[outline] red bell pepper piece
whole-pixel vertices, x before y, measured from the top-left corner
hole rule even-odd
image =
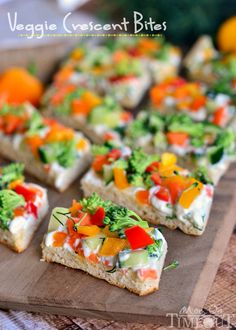
[[[125,234],[130,245],[133,250],[141,248],[143,248],[154,243],[154,241],[144,229],[139,226],[135,226],[125,230]]]
[[[220,126],[223,125],[225,117],[226,117],[226,109],[223,107],[219,107],[215,112],[213,117],[212,122],[216,125]]]
[[[107,155],[97,155],[94,160],[92,164],[92,166],[93,170],[97,172],[101,172],[103,168],[103,164],[104,165],[109,163],[107,157]]]
[[[103,225],[103,221],[105,217],[105,211],[103,207],[98,207],[96,211],[91,217],[91,221],[93,225],[101,226]]]
[[[118,149],[113,149],[108,153],[107,157],[108,159],[112,159],[116,160],[120,158],[121,156],[121,151]]]
[[[170,198],[169,192],[166,188],[162,187],[160,187],[159,191],[157,191],[155,195],[158,199],[168,202]]]
[[[157,171],[160,165],[161,164],[157,161],[156,161],[152,163],[146,168],[146,172],[149,172],[150,173],[154,171]]]
[[[28,201],[26,205],[26,208],[27,212],[33,214],[36,219],[38,216],[38,209],[36,205],[31,201]]]
[[[156,184],[154,185],[161,185],[161,178],[159,174],[154,172],[155,173],[152,173],[151,177],[152,181]]]
[[[17,185],[19,186],[16,186],[14,190],[15,190],[16,193],[23,196],[26,202],[30,201],[34,202],[36,198],[36,192],[22,185]]]

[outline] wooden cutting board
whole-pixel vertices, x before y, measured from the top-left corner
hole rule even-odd
[[[203,307],[228,241],[235,223],[236,193],[236,164],[230,169],[220,183],[216,190],[212,211],[206,231],[202,237],[194,237],[188,236],[177,230],[173,231],[164,228],[163,232],[169,244],[169,249],[166,261],[166,266],[174,260],[180,261],[180,265],[176,270],[163,271],[159,292],[143,297],[139,297],[125,290],[114,287],[104,281],[96,279],[80,271],[69,269],[63,266],[40,261],[41,255],[40,244],[47,227],[49,214],[46,218],[44,223],[38,231],[28,249],[23,253],[19,255],[0,245],[0,307],[30,311],[99,318],[110,318],[120,320],[143,322],[151,322],[170,321],[170,318],[165,318],[167,313],[178,313],[182,307],[190,306],[199,308]],[[49,188],[49,197],[51,210],[54,206],[69,206],[73,198],[81,197],[80,184],[79,178],[65,193],[60,194]],[[26,179],[35,181],[30,178]]]

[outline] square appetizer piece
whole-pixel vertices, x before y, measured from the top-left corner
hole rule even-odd
[[[100,93],[104,93],[105,87],[106,78],[107,74],[111,67],[111,51],[107,47],[99,46],[95,47],[90,45],[82,44],[75,48],[69,55],[66,61],[62,65],[59,71],[55,75],[53,80],[54,84],[58,86],[70,83],[74,84],[78,86],[82,86],[96,91]]]
[[[0,109],[0,154],[8,159],[24,163],[26,171],[33,175],[44,182],[51,185],[60,191],[64,191],[72,182],[80,174],[85,170],[89,163],[90,159],[90,143],[82,134],[64,126],[53,119],[44,118],[29,104],[19,106],[3,105]]]
[[[110,283],[121,288],[125,288],[139,295],[145,295],[158,290],[162,270],[167,250],[167,243],[160,231],[156,228],[149,227],[147,222],[142,219],[134,212],[124,207],[102,199],[97,194],[93,193],[89,198],[85,198],[77,202],[74,200],[72,206],[68,209],[58,207],[53,209],[49,224],[48,231],[44,238],[42,245],[43,259],[46,261],[59,263],[68,267],[82,270],[95,277],[105,280]]]
[[[140,59],[135,58],[131,56],[126,52],[122,50],[116,50],[112,55],[111,64],[111,68],[108,73],[106,80],[106,87],[105,91],[112,96],[123,106],[127,108],[133,108],[137,106],[143,97],[150,86],[151,82],[150,74],[145,65]]]
[[[24,182],[23,171],[23,165],[16,163],[0,168],[0,242],[17,252],[22,252],[27,248],[35,232],[42,221],[48,210],[47,190],[36,184]]]
[[[113,48],[118,49],[122,49],[126,51],[129,55],[139,59],[143,61],[146,65],[151,74],[152,78],[155,82],[159,82],[177,75],[181,60],[181,50],[165,41],[163,37],[152,38],[140,37],[142,38],[134,37],[120,37],[114,40]]]
[[[180,228],[184,233],[194,235],[202,235],[205,229],[210,211],[213,197],[213,186],[206,174],[204,168],[199,168],[194,174],[190,174],[189,171],[180,167],[176,163],[176,155],[169,153],[162,154],[161,158],[156,154],[150,155],[146,154],[140,149],[135,149],[132,151],[129,147],[115,148],[108,144],[102,146],[97,146],[97,154],[94,159],[91,170],[85,176],[82,180],[82,186],[85,196],[87,196],[94,191],[102,196],[131,209],[141,217],[153,224],[161,224],[171,229]]]
[[[94,92],[83,87],[79,87],[74,84],[67,84],[59,86],[53,85],[46,93],[43,98],[42,105],[43,113],[46,115],[55,117],[64,124],[75,129],[78,129],[88,136],[92,141],[99,144],[105,141],[107,137],[112,138],[119,141],[126,126],[132,119],[130,112],[124,111],[119,104],[112,97],[103,97],[99,96]]]
[[[213,44],[211,37],[207,36],[202,36],[204,37],[199,38],[184,60],[184,64],[187,70],[187,72],[190,78],[199,80],[206,83],[210,85],[213,90],[217,93],[222,93],[227,94],[235,98],[236,96],[236,54],[232,52],[230,53],[223,53],[216,50]]]
[[[178,77],[169,79],[162,83],[155,85],[150,91],[151,108],[162,112],[163,114],[168,113],[182,112],[187,114],[196,121],[200,121],[207,120],[222,127],[229,125],[236,112],[236,108],[232,98],[228,95],[221,93],[215,93],[199,82],[189,82],[180,77]]]
[[[139,113],[138,117],[129,125],[126,131],[125,143],[131,147],[138,146],[143,148],[146,152],[151,153],[162,152],[167,150],[174,153],[179,156],[179,160],[180,164],[192,170],[199,166],[203,165],[207,170],[209,176],[216,185],[223,174],[224,175],[230,163],[236,160],[235,147],[235,134],[231,128],[222,128],[208,121],[196,122],[188,115],[183,113],[179,113],[162,115],[156,111],[144,112]]]

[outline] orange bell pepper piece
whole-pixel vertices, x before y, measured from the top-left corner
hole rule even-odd
[[[96,95],[96,94],[89,91],[85,91],[82,96],[83,101],[87,104],[91,111],[94,107],[95,107],[101,104],[102,101],[101,98]]]
[[[191,185],[190,187],[183,191],[179,199],[179,203],[183,208],[188,209],[192,203],[199,195],[200,194],[203,187],[203,184],[200,182],[196,180],[192,180],[194,181]]]
[[[167,139],[169,144],[175,144],[180,146],[184,146],[186,143],[188,139],[188,134],[183,132],[168,132],[166,135]]]
[[[55,232],[53,235],[53,247],[61,247],[64,243],[67,236],[67,234],[63,232]]]
[[[206,102],[206,96],[202,95],[200,95],[196,97],[193,101],[190,106],[190,109],[193,111],[198,111],[200,108],[205,106]]]
[[[88,104],[81,98],[82,99],[77,99],[73,100],[71,106],[72,104],[72,113],[75,115],[81,115],[86,117],[89,113],[91,110]]]
[[[38,105],[43,92],[43,86],[41,82],[35,77],[29,73],[26,69],[18,67],[12,67],[3,73],[0,79],[0,99],[2,95],[6,102],[10,104],[21,104],[25,102],[29,102],[35,105]]]
[[[149,199],[149,191],[147,190],[139,190],[135,193],[136,201],[137,199],[138,203],[142,204],[146,205],[144,204],[148,205],[150,204]]]
[[[82,205],[80,203],[73,199],[72,204],[73,205],[69,208],[69,212],[70,212],[72,216],[77,216],[78,211],[82,209]]]
[[[64,67],[57,73],[56,74],[54,77],[54,82],[55,80],[56,85],[62,85],[60,84],[65,83],[65,81],[69,80],[69,79],[73,72],[74,71],[72,67],[70,66],[66,66]]]
[[[91,254],[86,258],[88,259],[92,262],[97,263],[99,262],[99,260],[96,254],[93,253]]]
[[[128,244],[126,239],[116,238],[107,237],[104,241],[104,242],[99,252],[99,255],[102,256],[106,257],[110,256],[114,256],[116,255],[126,247],[127,245]]]
[[[94,236],[96,235],[101,231],[99,227],[95,225],[92,225],[88,226],[78,226],[77,229],[77,233],[87,236]]]
[[[51,142],[69,141],[70,140],[74,138],[74,132],[72,129],[64,127],[65,126],[59,125],[57,126],[53,126],[49,132],[47,134],[45,138],[45,141],[50,143]]]
[[[144,268],[139,270],[139,274],[142,279],[157,279],[158,275],[157,277],[157,271],[154,269],[148,269]]]
[[[191,181],[187,178],[179,175],[175,175],[173,176],[172,176],[165,178],[162,179],[162,185],[168,189],[170,193],[172,203],[175,204],[177,201],[182,192],[191,185]]]
[[[120,168],[114,168],[113,173],[114,171],[114,180],[115,186],[119,189],[125,189],[129,187],[130,186],[126,176],[126,173],[124,169]]]
[[[18,207],[14,210],[13,214],[14,212],[14,217],[22,216],[23,215],[25,211],[24,207]]]
[[[26,142],[30,147],[32,152],[35,156],[38,155],[38,151],[39,147],[43,145],[44,141],[43,140],[40,136],[36,135],[34,136],[28,137],[26,138]]]

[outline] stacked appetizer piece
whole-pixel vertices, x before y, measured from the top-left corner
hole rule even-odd
[[[175,155],[170,153],[163,153],[161,157],[156,154],[149,155],[144,153],[141,149],[131,149],[127,147],[116,148],[110,143],[104,144],[106,145],[93,147],[95,156],[91,169],[82,180],[82,186],[85,196],[89,196],[94,191],[98,193],[105,199],[111,199],[112,201],[129,208],[136,212],[139,216],[144,218],[153,224],[162,224],[172,229],[179,228],[187,234],[196,235],[200,235],[204,232],[207,222],[211,206],[213,195],[213,186],[204,168],[199,168],[192,174],[187,170],[177,165],[177,160]]]
[[[124,50],[130,55],[143,61],[146,67],[150,73],[152,78],[156,82],[160,82],[168,78],[171,78],[177,75],[181,60],[181,52],[180,48],[176,47],[165,41],[163,37],[152,38],[142,37],[138,38],[138,37],[119,37],[115,39],[112,45],[111,45],[113,49],[119,49]]]
[[[0,109],[0,154],[5,157],[11,160],[23,162],[27,171],[44,182],[50,184],[60,191],[64,191],[78,175],[82,173],[89,164],[90,156],[90,143],[80,132],[76,132],[60,124],[55,120],[42,117],[33,107],[28,104],[17,106],[4,104]]]
[[[205,121],[201,122],[195,122],[189,115],[182,113],[176,113],[163,115],[156,111],[149,112],[145,111],[139,113],[137,117],[128,127],[126,131],[126,136],[125,140],[126,144],[132,147],[139,146],[149,153],[163,152],[167,150],[176,154],[180,157],[180,162],[192,170],[199,165],[204,165],[212,181],[216,184],[220,178],[227,170],[230,163],[235,160],[235,135],[231,128],[222,128],[210,122]]]
[[[50,262],[56,262],[75,269],[80,269],[98,278],[103,279],[112,284],[122,288],[126,288],[135,293],[141,295],[145,295],[158,289],[161,274],[167,250],[167,243],[160,231],[156,228],[150,227],[147,222],[134,212],[123,206],[118,205],[106,200],[101,199],[98,194],[92,194],[88,199],[84,198],[78,202],[74,200],[72,205],[69,209],[61,208],[57,208],[53,209],[49,224],[48,231],[42,244],[43,256],[44,260]]]
[[[22,252],[27,248],[36,230],[42,221],[47,212],[48,208],[47,191],[43,188],[36,184],[31,183],[27,183],[24,181],[23,170],[23,165],[16,163],[1,168],[0,171],[0,242],[6,245],[17,252]]]
[[[213,44],[211,37],[207,36],[202,36],[204,37],[199,38],[196,43],[193,47],[189,52],[183,62],[184,65],[190,78],[195,80],[199,80],[211,85],[211,88],[216,91],[214,92],[227,94],[235,98],[236,96],[236,56],[234,52],[228,53],[223,53],[216,50]]]
[[[120,140],[123,132],[126,126],[132,119],[130,112],[124,111],[118,103],[111,96],[103,97],[99,96],[94,92],[83,87],[79,87],[72,83],[59,86],[54,85],[50,88],[49,88],[42,101],[43,113],[47,116],[52,116],[56,118],[66,125],[75,129],[78,129],[88,136],[94,143],[101,143],[109,137],[116,140]]]
[[[71,83],[94,90],[102,94],[107,93],[116,99],[122,105],[128,108],[135,107],[139,102],[149,87],[151,82],[150,76],[141,60],[134,58],[124,51],[119,50],[112,52],[108,48],[104,47],[91,47],[83,45],[83,46],[76,48],[71,54],[69,60],[66,61],[54,78],[54,84],[59,85]]]
[[[196,121],[202,121],[207,120],[219,126],[224,127],[230,124],[230,122],[236,113],[236,108],[232,98],[228,95],[221,93],[216,93],[210,90],[204,85],[198,82],[189,82],[181,77],[175,77],[167,80],[160,84],[155,85],[150,91],[151,107],[163,113],[172,113],[181,112],[186,113]]]

